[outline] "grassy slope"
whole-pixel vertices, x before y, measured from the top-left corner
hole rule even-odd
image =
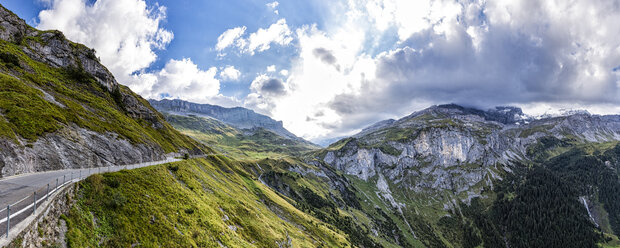
[[[16,44],[0,40],[0,137],[16,140],[17,134],[28,142],[32,142],[42,135],[59,130],[72,124],[98,132],[114,132],[134,143],[148,143],[160,146],[167,152],[176,151],[180,148],[197,148],[197,143],[191,139],[179,133],[163,120],[163,116],[158,116],[159,121],[163,123],[163,128],[153,128],[152,123],[145,120],[132,118],[126,114],[115,93],[109,92],[84,71],[79,69],[53,68],[46,64],[32,60],[22,51],[22,47],[27,45],[26,41]],[[146,101],[132,92],[126,87],[120,86],[119,92],[137,98],[139,102],[154,111]],[[44,94],[41,90],[45,91],[64,107],[55,104],[46,100]],[[87,49],[81,45],[72,43],[75,49]],[[26,40],[36,40],[36,37],[26,37]]]
[[[65,218],[68,222],[67,239],[70,247],[128,247],[135,243],[145,247],[157,246],[168,247],[219,247],[218,243],[231,247],[272,247],[290,237],[294,247],[348,247],[349,245],[342,233],[293,207],[288,201],[243,171],[244,165],[221,156],[210,156],[204,159],[196,159],[128,171],[123,171],[92,176],[80,183],[79,200]]]
[[[194,116],[184,116],[164,114],[168,122],[182,133],[198,140],[218,150],[223,153],[229,154],[236,158],[243,159],[256,159],[284,157],[290,155],[298,155],[319,148],[311,145],[285,138],[265,129],[257,129],[249,131],[240,130],[214,119]]]

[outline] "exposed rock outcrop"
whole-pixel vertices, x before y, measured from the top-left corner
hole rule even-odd
[[[102,134],[78,127],[73,125],[58,132],[45,135],[29,146],[22,146],[6,139],[0,139],[0,161],[6,166],[0,166],[0,176],[9,176],[23,173],[52,170],[75,168],[86,168],[128,164],[165,159],[164,151],[155,144],[132,144],[124,139],[119,139],[117,134],[113,133]]]
[[[0,6],[0,24],[2,27],[0,30],[0,38],[7,41],[18,44],[24,44],[23,51],[32,59],[49,65],[58,68],[66,68],[71,67],[78,68],[82,68],[96,79],[99,83],[103,85],[110,91],[118,88],[118,84],[111,73],[105,67],[99,63],[94,50],[90,49],[83,45],[71,42],[65,38],[61,32],[53,30],[51,31],[39,31],[27,25],[24,21],[2,6]],[[31,39],[27,37],[36,37]]]

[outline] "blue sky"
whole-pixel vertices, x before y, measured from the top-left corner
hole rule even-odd
[[[234,96],[241,98],[249,93],[248,85],[258,73],[263,72],[268,66],[275,65],[279,68],[286,68],[290,63],[290,59],[296,52],[295,47],[280,47],[266,51],[257,56],[234,56],[218,57],[214,48],[217,42],[218,36],[228,29],[240,26],[246,26],[249,31],[266,27],[282,18],[286,19],[288,24],[292,26],[301,26],[305,24],[314,23],[321,27],[322,18],[320,14],[325,6],[316,1],[294,1],[287,0],[279,1],[277,8],[279,13],[275,14],[274,9],[267,6],[270,1],[255,0],[233,1],[214,1],[168,0],[157,1],[147,0],[147,5],[152,6],[156,4],[166,7],[167,18],[161,23],[164,28],[174,33],[174,39],[163,49],[157,51],[158,59],[146,70],[158,70],[164,67],[165,63],[171,59],[191,58],[202,70],[214,66],[235,65],[236,68],[243,68],[243,74],[239,80],[248,83],[222,83],[220,90],[223,95]],[[51,7],[49,2],[38,0],[31,1],[17,0],[1,0],[0,3],[17,14],[31,25],[35,26],[39,23],[38,12]],[[88,0],[89,4],[94,4],[95,0]],[[296,11],[301,8],[305,11]]]
[[[61,30],[68,38],[96,49],[97,54],[118,80],[146,98],[178,98],[195,102],[245,107],[283,121],[285,127],[297,135],[314,141],[352,134],[377,121],[400,117],[434,104],[455,103],[484,109],[499,105],[521,106],[529,114],[559,113],[564,109],[584,109],[597,114],[620,114],[620,42],[620,4],[615,0],[540,1],[534,0],[487,1],[483,0],[327,0],[302,1],[216,0],[203,1],[173,0],[0,0],[2,4],[37,28]]]

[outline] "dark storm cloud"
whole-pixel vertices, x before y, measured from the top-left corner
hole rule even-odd
[[[584,62],[572,58],[570,54],[580,49],[570,42],[551,35],[535,37],[500,27],[491,27],[483,42],[476,49],[471,38],[463,28],[457,26],[449,39],[444,36],[435,34],[431,28],[416,34],[402,44],[402,48],[380,55],[377,62],[376,79],[363,82],[362,93],[337,95],[327,106],[345,117],[340,129],[361,128],[368,124],[382,119],[381,115],[387,112],[397,116],[407,114],[416,109],[411,107],[420,101],[435,104],[448,103],[455,103],[484,109],[499,105],[512,104],[524,104],[534,102],[571,102],[620,104],[619,85],[615,82],[618,78],[610,77],[599,82],[576,82]]]

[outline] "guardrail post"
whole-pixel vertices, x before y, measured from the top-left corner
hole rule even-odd
[[[70,181],[74,180],[73,179],[73,172],[71,172],[71,177]]]
[[[82,177],[82,173],[80,168],[79,174],[79,178],[81,181]]]
[[[7,240],[9,238],[10,224],[10,205],[7,205],[7,227],[6,236]]]
[[[34,193],[34,198],[33,205],[34,203],[33,210],[33,215],[36,215],[36,190]]]
[[[49,199],[49,184],[48,182],[47,187],[46,197]]]
[[[66,181],[66,175],[63,175],[63,185]]]
[[[58,178],[56,178],[56,185],[55,189],[59,188],[58,187]]]

